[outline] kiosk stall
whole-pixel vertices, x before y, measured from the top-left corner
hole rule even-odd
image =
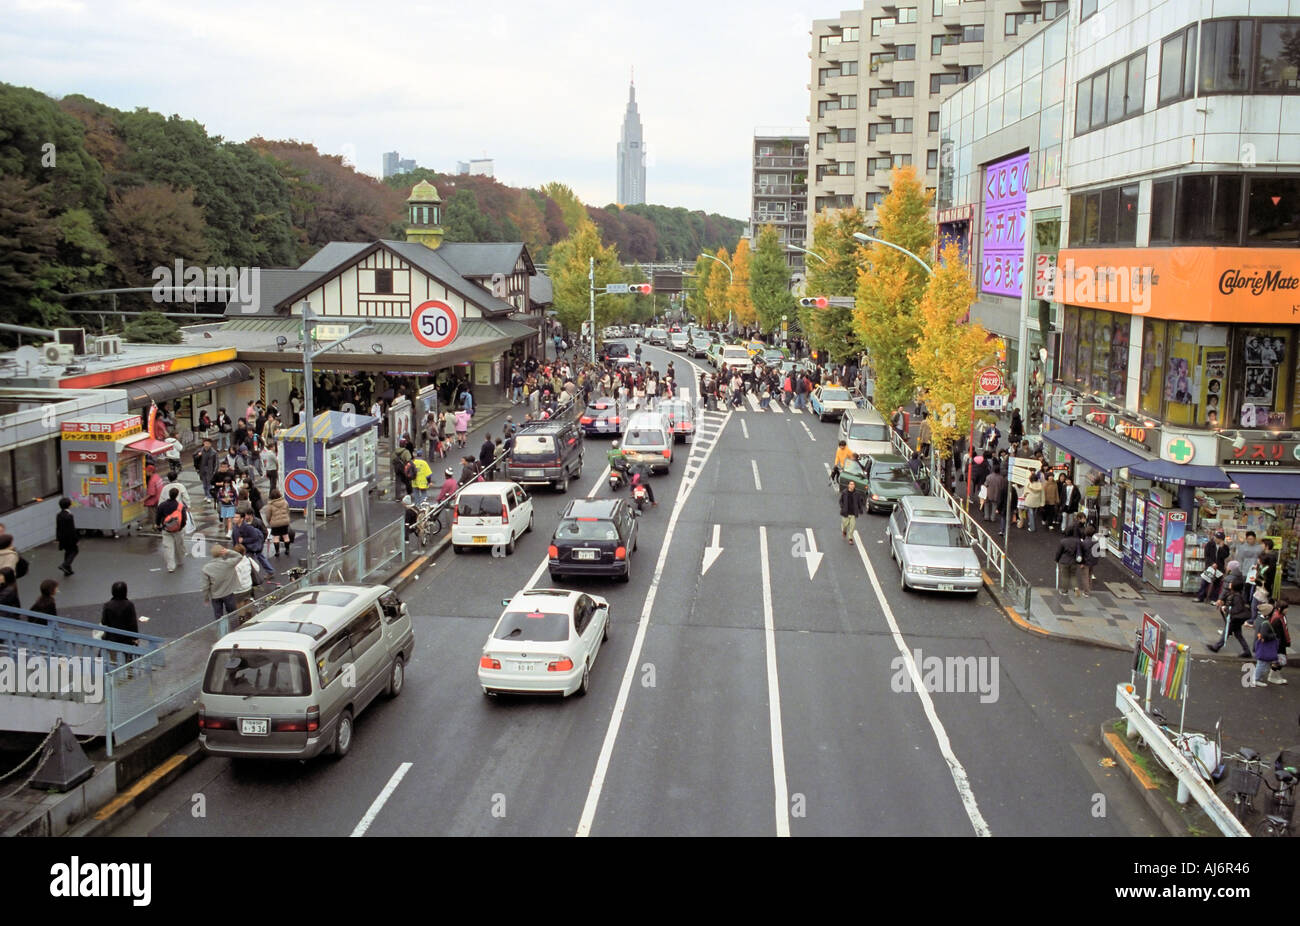
[[[376,474],[379,418],[327,410],[317,415],[313,424],[313,450],[309,463],[305,443],[305,424],[278,431],[280,473],[287,475],[293,469],[308,468],[318,476],[319,486],[315,498],[316,510],[327,517],[341,509],[340,498],[346,489],[362,481],[373,482]],[[291,509],[305,509],[305,503],[289,501]]]
[[[72,500],[78,528],[110,531],[115,536],[144,515],[145,466],[155,454],[160,461],[171,445],[145,435],[140,415],[87,414],[61,422],[61,451],[63,455],[63,485],[65,494]]]

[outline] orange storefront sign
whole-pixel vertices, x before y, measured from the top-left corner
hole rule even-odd
[[[1181,321],[1300,324],[1300,254],[1294,250],[1200,247],[1173,248],[1069,249],[1059,251],[1054,299],[1065,304]]]

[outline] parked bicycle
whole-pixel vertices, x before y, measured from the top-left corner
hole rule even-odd
[[[416,521],[412,528],[412,536],[420,543],[421,547],[427,547],[435,536],[443,530],[442,512],[446,506],[440,503],[426,501],[417,507]]]
[[[1157,708],[1152,707],[1149,712],[1164,734],[1179,753],[1194,767],[1204,780],[1213,784],[1221,779],[1224,773],[1224,768],[1222,747],[1218,739],[1222,722],[1215,722],[1216,738],[1212,739],[1206,734],[1195,732],[1179,732],[1170,727],[1163,713]],[[1159,755],[1154,753],[1159,761]]]
[[[1271,781],[1263,759],[1253,749],[1242,747],[1239,753],[1228,756],[1232,763],[1228,790],[1233,800],[1234,815],[1245,825],[1256,812],[1254,801],[1262,785],[1270,793],[1265,806],[1259,810],[1261,817],[1249,828],[1253,837],[1291,837],[1296,798],[1297,777],[1300,773],[1300,751],[1282,750],[1273,762],[1273,774],[1276,784]]]

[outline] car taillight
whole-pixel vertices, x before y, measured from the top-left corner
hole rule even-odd
[[[558,559],[558,547],[552,544],[548,546],[547,550],[549,559]]]
[[[501,668],[501,664],[499,660],[487,655],[482,655],[480,661],[480,668],[489,669],[495,669],[499,670]]]
[[[458,507],[453,507],[451,524],[455,525],[458,524],[459,512]]]
[[[306,714],[306,732],[317,732],[320,728],[320,711],[319,706],[312,705],[308,708]]]
[[[616,424],[620,423],[621,419],[617,416],[612,416],[609,420]]]
[[[302,719],[294,720],[273,720],[270,727],[271,732],[307,732],[311,722],[309,714]]]
[[[584,416],[580,418],[580,424],[589,424],[593,423],[595,419],[591,416]]]
[[[574,667],[574,662],[568,657],[549,663],[547,669],[549,671],[571,671]]]
[[[618,546],[615,552],[615,557],[618,561],[626,558],[626,547],[622,546]]]
[[[662,452],[664,459],[671,459],[671,449],[666,449]]]
[[[503,505],[501,512],[501,521],[503,525],[509,525],[509,520],[508,509]]]

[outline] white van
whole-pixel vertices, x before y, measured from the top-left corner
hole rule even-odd
[[[674,442],[673,428],[664,415],[656,412],[637,412],[628,418],[621,444],[623,455],[629,460],[649,465],[653,471],[669,472],[671,466]]]
[[[515,482],[493,482],[473,483],[458,493],[452,517],[451,538],[453,552],[458,554],[470,546],[503,547],[507,555],[513,554],[517,538],[533,528],[533,503],[529,495]]]
[[[849,449],[860,457],[865,456],[873,457],[881,454],[890,455],[896,453],[890,438],[888,424],[875,408],[858,408],[845,411],[841,419],[838,439],[845,440]]]
[[[307,759],[326,751],[341,759],[352,745],[354,719],[382,692],[395,698],[404,688],[404,671],[413,654],[414,636],[408,609],[387,586],[334,586],[304,587],[221,638],[211,647],[199,694],[199,740],[204,753],[229,757]]]

